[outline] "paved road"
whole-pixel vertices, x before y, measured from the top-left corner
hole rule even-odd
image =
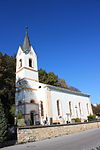
[[[73,134],[63,136],[50,139],[49,139],[42,141],[41,141],[30,143],[17,145],[4,148],[1,149],[4,150],[100,150],[100,128],[95,128],[97,129],[93,129],[86,131],[84,131]]]

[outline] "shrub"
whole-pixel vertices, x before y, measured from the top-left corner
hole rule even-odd
[[[7,121],[4,111],[3,106],[0,98],[0,143],[2,143],[7,139],[8,129],[7,125]]]
[[[18,119],[17,124],[19,126],[26,126],[25,121],[24,123],[24,119]]]
[[[73,118],[72,120],[73,124],[75,122],[81,122],[81,119],[79,118]]]
[[[16,119],[18,120],[19,119],[23,119],[22,111],[20,110],[17,115]]]
[[[88,122],[88,120],[84,120],[84,122]]]
[[[91,121],[96,120],[96,115],[91,115],[91,113],[88,117],[88,121]]]

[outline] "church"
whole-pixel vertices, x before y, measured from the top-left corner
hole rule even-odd
[[[16,92],[15,96],[16,112],[16,116],[20,110],[21,111],[23,115],[26,125],[31,125],[29,124],[35,125],[42,124],[40,125],[47,124],[49,125],[54,124],[65,124],[69,122],[71,123],[75,118],[79,118],[83,123],[91,113],[92,114],[93,114],[90,101],[90,95],[80,92],[67,89],[49,85],[48,84],[44,84],[39,82],[38,71],[37,56],[30,42],[28,34],[28,30],[26,27],[26,32],[23,44],[19,46],[18,51],[16,57]]]

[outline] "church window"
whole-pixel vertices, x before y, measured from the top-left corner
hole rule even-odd
[[[60,109],[59,100],[57,100],[57,107],[58,117],[60,114]]]
[[[30,100],[30,103],[34,104],[36,102],[34,100]]]
[[[72,114],[71,102],[69,102],[69,110],[71,116]]]
[[[79,101],[79,108],[80,116],[82,112],[81,111],[81,103]]]
[[[19,62],[19,67],[22,67],[22,59],[20,59]]]
[[[41,110],[41,116],[44,116],[43,104],[42,100],[40,104]]]
[[[29,67],[32,67],[32,59],[29,59]]]
[[[86,107],[87,105],[87,111],[89,115],[89,107],[87,102]]]
[[[18,105],[21,105],[22,103],[21,99],[18,103]]]

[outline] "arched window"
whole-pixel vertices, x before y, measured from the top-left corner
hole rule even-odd
[[[22,67],[22,59],[20,59],[19,62],[19,68]]]
[[[42,100],[40,104],[41,110],[41,116],[44,116],[43,104]]]
[[[79,108],[80,116],[82,114],[81,109],[81,103],[79,101]]]
[[[69,103],[69,109],[70,115],[72,115],[72,111],[71,100]]]
[[[21,99],[18,103],[18,105],[21,105],[22,103]]]
[[[36,102],[34,100],[30,100],[30,103],[34,104]]]
[[[89,107],[88,103],[86,104],[87,108],[87,112],[89,115]]]
[[[32,67],[32,59],[29,59],[29,67]]]
[[[59,100],[57,100],[57,107],[58,117],[60,114],[60,109]]]

